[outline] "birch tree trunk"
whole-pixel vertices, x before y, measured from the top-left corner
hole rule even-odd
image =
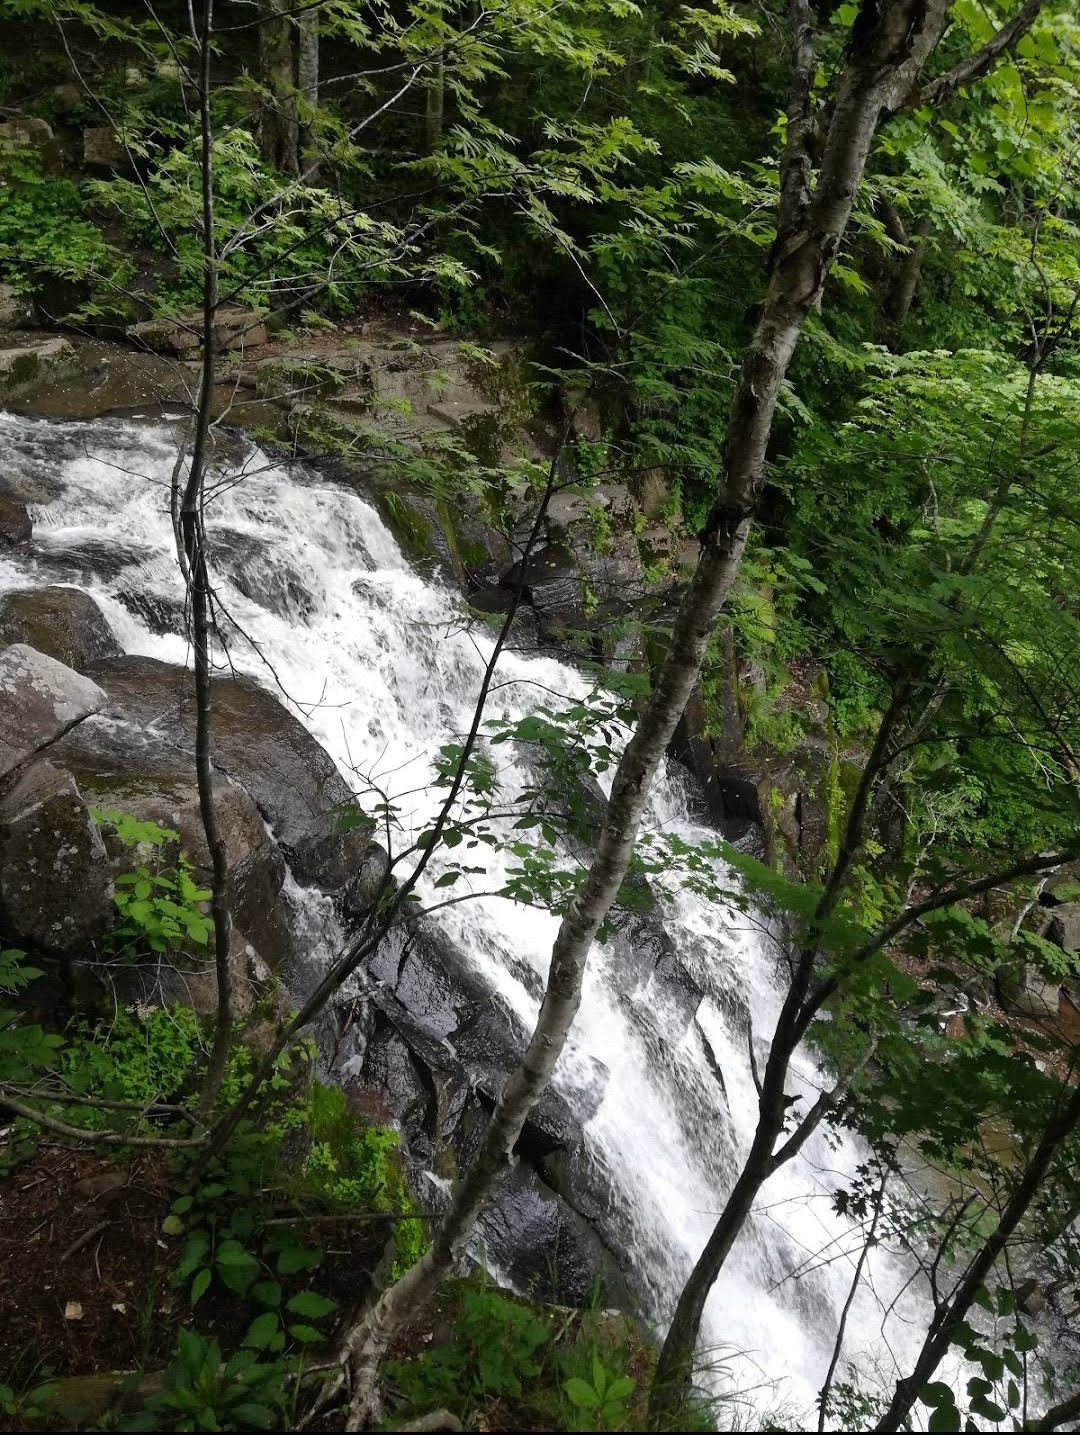
[[[297,87],[295,30],[289,13],[288,0],[260,0],[259,9],[258,59],[259,79],[266,92],[261,100],[259,112],[259,143],[264,159],[281,172],[295,176],[300,173],[299,141],[299,124],[296,101]]]
[[[298,128],[298,172],[302,171],[309,182],[318,183],[318,164],[315,152],[314,133],[311,118],[318,106],[319,92],[319,50],[320,36],[318,8],[313,5],[297,13],[295,20],[297,35],[297,89],[304,108]]]

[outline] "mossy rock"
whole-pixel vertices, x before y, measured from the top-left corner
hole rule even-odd
[[[434,530],[429,520],[420,510],[417,504],[404,498],[397,492],[386,490],[376,496],[382,518],[401,547],[408,555],[417,560],[431,559],[437,556],[432,543]]]

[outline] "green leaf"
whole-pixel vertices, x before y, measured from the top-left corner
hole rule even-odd
[[[954,1404],[942,1402],[934,1409],[928,1420],[927,1429],[931,1432],[948,1432],[953,1435],[961,1429],[961,1419],[959,1411]]]
[[[310,1290],[304,1290],[293,1296],[287,1303],[287,1308],[290,1312],[313,1319],[319,1319],[336,1309],[338,1303]]]
[[[282,1296],[282,1287],[278,1281],[262,1281],[254,1284],[251,1290],[251,1296],[265,1306],[277,1308],[280,1304]]]
[[[258,1268],[258,1262],[252,1254],[235,1242],[224,1242],[218,1249],[216,1253],[216,1259],[219,1266],[227,1268],[242,1269]]]
[[[313,1269],[321,1263],[323,1253],[317,1249],[298,1246],[287,1246],[279,1254],[277,1262],[277,1270],[279,1274],[284,1275],[292,1274],[305,1269]]]
[[[579,1377],[572,1377],[564,1383],[563,1389],[568,1398],[575,1407],[582,1409],[592,1409],[600,1403],[595,1389]]]
[[[981,1395],[971,1401],[970,1407],[973,1413],[996,1423],[1006,1418],[1006,1410],[1000,1406]]]
[[[192,1283],[190,1294],[190,1302],[193,1308],[205,1293],[211,1283],[212,1275],[210,1268],[205,1267],[196,1274]]]
[[[920,1402],[931,1407],[954,1403],[954,1396],[951,1387],[943,1382],[931,1382],[925,1386],[919,1396]]]
[[[185,1227],[185,1223],[178,1214],[170,1214],[163,1219],[160,1228],[163,1234],[169,1236],[178,1236],[184,1233]]]
[[[240,1425],[269,1430],[274,1428],[277,1422],[272,1411],[264,1405],[253,1402],[241,1402],[232,1408],[230,1414]]]
[[[266,1311],[255,1318],[251,1323],[243,1339],[243,1345],[253,1349],[264,1349],[271,1343],[279,1328],[279,1319],[276,1311]]]
[[[289,1333],[296,1339],[304,1343],[314,1343],[324,1339],[323,1335],[316,1328],[304,1323],[298,1323],[288,1325]]]

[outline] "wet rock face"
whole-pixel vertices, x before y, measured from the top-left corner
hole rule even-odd
[[[0,653],[0,777],[10,772],[57,739],[68,729],[105,706],[108,697],[98,685],[47,656],[23,644],[14,644]]]
[[[19,548],[29,545],[33,532],[33,524],[25,504],[5,495],[0,495],[0,547]]]
[[[211,726],[216,766],[250,793],[281,846],[297,879],[339,896],[348,911],[364,908],[380,875],[369,841],[359,830],[341,832],[336,809],[353,797],[328,754],[275,697],[249,678],[239,677],[215,680]],[[108,694],[110,714],[142,728],[151,727],[166,732],[177,753],[190,757],[194,750],[195,712],[191,675],[186,670],[155,659],[128,656],[92,664],[90,671]]]
[[[493,1203],[480,1220],[480,1227],[486,1246],[499,1253],[500,1269],[516,1288],[541,1301],[587,1307],[598,1297],[604,1306],[633,1310],[637,1305],[612,1253],[586,1219],[538,1178],[530,1168],[519,1164],[504,1180]]]
[[[95,661],[118,655],[121,650],[109,624],[92,598],[80,589],[60,585],[45,588],[13,590],[0,597],[0,645],[23,643],[77,671]]]
[[[71,775],[46,762],[38,762],[26,772],[0,802],[0,922],[10,938],[23,941],[40,950],[67,957],[86,954],[105,933],[111,920],[113,891],[111,865],[98,828]]]

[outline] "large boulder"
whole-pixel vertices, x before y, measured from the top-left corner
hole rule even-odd
[[[180,847],[195,867],[204,886],[210,881],[210,860],[202,823],[194,765],[190,755],[179,750],[169,735],[99,715],[78,726],[57,743],[51,756],[69,771],[98,808],[155,822],[179,833]],[[219,772],[212,788],[230,876],[230,903],[234,923],[270,968],[278,968],[288,955],[288,926],[280,895],[285,876],[285,863],[250,794]],[[118,872],[133,865],[132,855],[114,847]]]
[[[516,1016],[492,998],[491,991],[453,940],[432,925],[416,923],[403,941],[386,940],[368,964],[368,974],[376,985],[373,996],[423,1066],[452,1083],[465,1083],[475,1093],[476,1129],[483,1125],[510,1071],[517,1065],[529,1036]],[[603,1094],[603,1074],[599,1073],[590,1108],[575,1111],[555,1088],[549,1086],[528,1118],[521,1142],[537,1158],[557,1148],[572,1146],[580,1140],[582,1122],[593,1114]],[[462,1160],[471,1155],[469,1131],[442,1129],[442,1138],[454,1140]]]
[[[30,767],[0,801],[0,921],[7,939],[68,958],[91,954],[94,944],[105,934],[113,915],[113,887],[110,860],[97,826],[71,774],[41,760]]]
[[[603,1306],[634,1311],[638,1305],[614,1256],[591,1224],[525,1165],[518,1164],[502,1182],[480,1221],[480,1231],[486,1246],[495,1253],[501,1271],[515,1289],[525,1292],[533,1299],[567,1306],[588,1307],[598,1298]]]
[[[37,116],[17,115],[0,124],[0,156],[30,150],[36,153],[44,170],[51,173],[59,171],[62,167],[62,154],[60,144],[48,122]]]
[[[34,312],[32,301],[10,284],[0,284],[0,330],[8,330],[28,327],[33,324]]]
[[[120,654],[121,649],[106,618],[90,595],[80,589],[66,586],[50,586],[45,588],[12,590],[0,596],[0,645],[23,643],[77,671],[83,670],[87,664]]]
[[[1047,978],[1034,964],[1009,963],[1000,968],[997,974],[997,985],[1004,1006],[1015,1014],[1041,1019],[1056,1017],[1059,1008],[1061,981]]]
[[[127,172],[133,169],[131,152],[122,141],[112,125],[99,125],[83,128],[83,161],[86,168],[104,170],[110,172]]]
[[[129,326],[125,331],[127,339],[139,349],[185,358],[197,355],[202,346],[202,316],[196,311],[170,318],[166,317],[146,320]],[[225,306],[217,310],[213,326],[213,345],[215,352],[250,349],[267,343],[268,335],[261,317],[256,311],[236,306]]]
[[[352,802],[352,794],[325,750],[270,692],[248,677],[220,678],[214,681],[211,728],[214,765],[248,791],[280,844],[297,879],[338,896],[349,910],[364,910],[381,875],[378,852],[360,830],[341,831],[340,808]],[[88,669],[108,694],[110,715],[165,734],[176,751],[190,758],[194,750],[195,710],[192,676],[186,669],[148,657],[126,656],[95,663]]]
[[[101,710],[108,701],[106,693],[96,684],[53,659],[23,644],[14,644],[0,653],[0,777],[11,772],[88,716]]]
[[[59,335],[51,338],[28,342],[0,350],[0,392],[24,395],[29,388],[49,383],[72,369],[76,365],[75,351],[69,341]]]
[[[1064,949],[1070,951],[1080,951],[1080,902],[1068,902],[1059,904],[1049,909],[1049,921],[1046,933],[1047,939]]]

